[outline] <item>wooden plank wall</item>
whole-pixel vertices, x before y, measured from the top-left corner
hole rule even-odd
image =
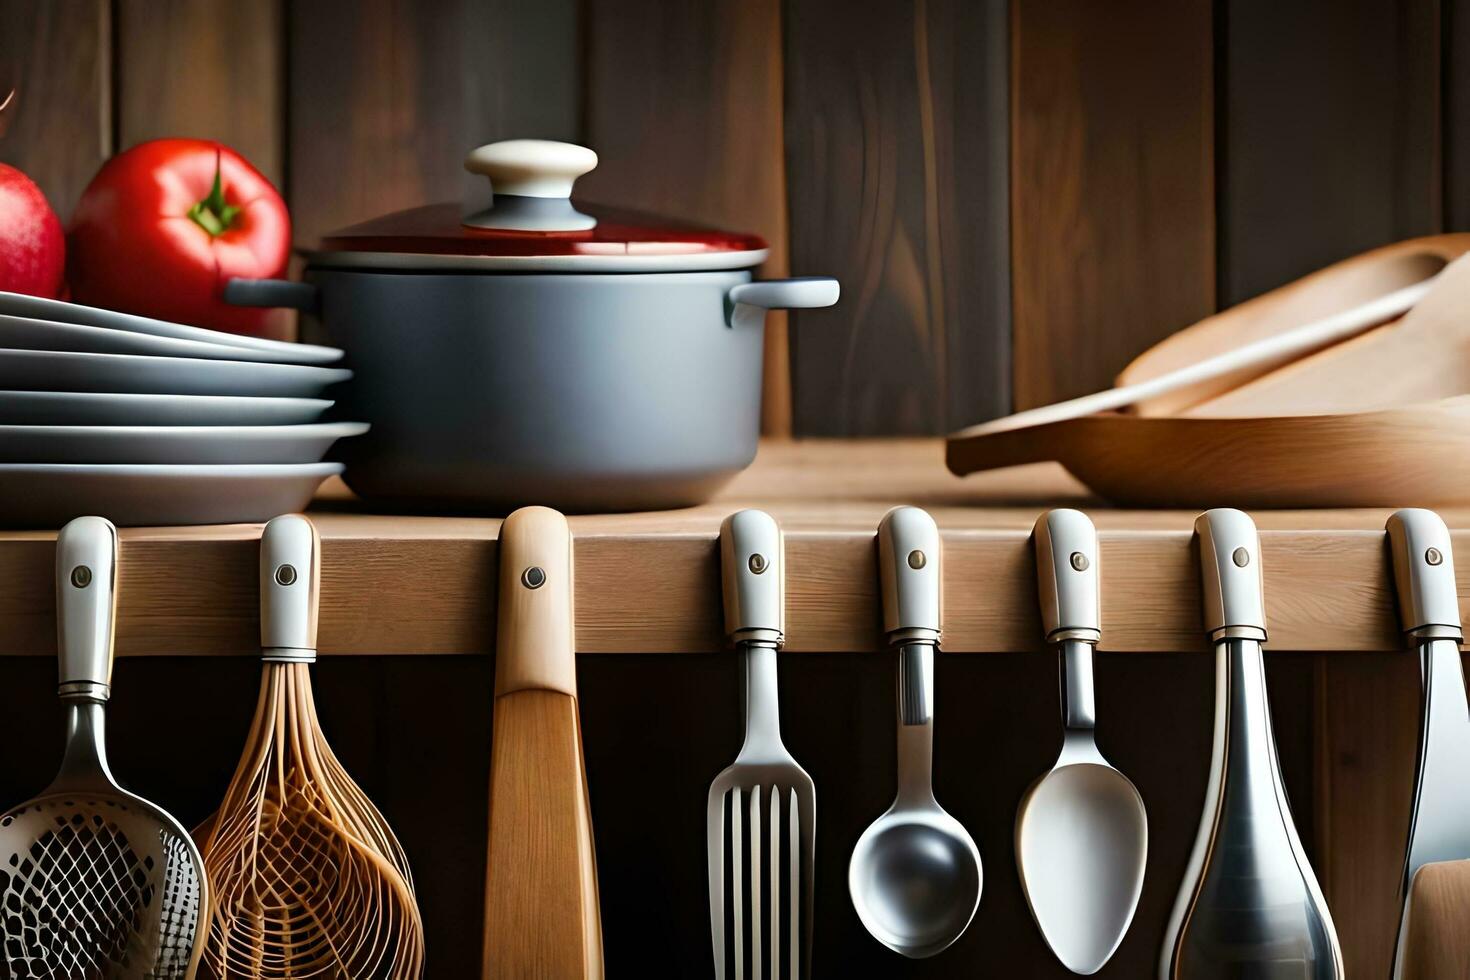
[[[973,419],[1002,413],[1008,404],[1005,161],[1005,4],[990,0],[914,0],[788,0],[786,21],[787,153],[793,268],[801,273],[832,273],[843,281],[844,299],[839,309],[794,315],[792,340],[795,417],[798,433],[818,435],[942,432]]]
[[[35,175],[65,217],[94,168],[115,148],[169,132],[228,139],[287,191],[302,246],[330,227],[427,200],[484,194],[458,165],[466,147],[519,133],[588,141],[604,160],[583,186],[588,195],[760,231],[774,244],[767,274],[836,273],[845,287],[840,308],[796,315],[772,320],[766,431],[807,435],[930,433],[1102,386],[1136,353],[1177,327],[1343,255],[1424,229],[1470,222],[1468,58],[1470,27],[1463,0],[1358,0],[1349,7],[1321,0],[1284,5],[1151,0],[1114,4],[988,0],[769,0],[740,4],[693,4],[672,0],[474,0],[246,3],[242,0],[0,0],[0,87],[21,82],[0,156]]]
[[[580,182],[589,199],[622,201],[630,208],[677,215],[718,226],[748,228],[764,236],[773,246],[763,272],[772,277],[788,274],[787,202],[784,145],[781,4],[776,0],[710,4],[663,0],[603,0],[587,7],[585,129],[587,142],[599,151],[599,167]],[[786,314],[768,316],[764,430],[771,434],[790,435],[792,410]],[[651,139],[664,146],[658,154],[646,152]],[[659,134],[678,134],[676,139],[660,140]]]
[[[763,232],[774,246],[767,274],[834,273],[844,282],[841,306],[772,321],[766,431],[804,435],[931,433],[1103,386],[1137,352],[1186,323],[1357,250],[1417,233],[1470,227],[1470,0],[1124,0],[752,0],[743,4],[666,0],[0,0],[0,94],[18,84],[17,103],[0,118],[0,158],[34,175],[63,216],[112,150],[163,134],[219,137],[237,146],[284,189],[302,246],[328,228],[422,202],[484,193],[459,167],[466,148],[515,134],[587,141],[604,162],[583,186],[588,195]],[[1292,660],[1272,675],[1288,780],[1320,861],[1354,975],[1384,972],[1416,694],[1409,660],[1336,657]],[[432,789],[472,835],[482,823],[485,664],[442,664],[425,676],[373,658],[324,670],[335,698],[414,732],[390,740],[358,710],[324,707],[340,749],[440,871],[465,862],[418,800]],[[453,915],[478,901],[475,872],[424,891],[439,975],[471,970],[478,951]],[[447,797],[413,763],[450,741],[466,777]],[[200,687],[198,675],[137,668],[164,705]],[[1143,975],[1156,935],[1136,930],[1108,975]],[[985,927],[986,942],[1032,944],[1023,917]],[[610,737],[621,727],[616,711],[595,709],[587,728]],[[1119,692],[1118,716],[1150,717],[1138,692]],[[875,665],[860,684],[876,704],[887,665]],[[227,766],[227,736],[193,750]],[[1150,909],[1167,906],[1165,874],[1144,895]],[[1115,738],[1145,747],[1144,728],[1122,727]],[[814,750],[819,768],[841,758],[837,744]],[[999,739],[1006,729],[974,722],[970,736]],[[617,876],[638,880],[637,863],[614,858]],[[419,705],[438,698],[445,706],[425,725]],[[636,696],[633,684],[605,677],[609,689]],[[1006,822],[985,809],[992,841]],[[1009,681],[1034,668],[1017,663],[1000,672]],[[853,798],[884,783],[877,771]]]
[[[1013,5],[1012,170],[1015,402],[1022,409],[1098,390],[1135,355],[1180,326],[1209,315],[1215,308],[1215,201],[1211,0],[1141,0],[1124,4],[1057,0]]]

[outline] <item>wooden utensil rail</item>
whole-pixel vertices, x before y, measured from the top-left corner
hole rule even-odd
[[[1058,503],[1087,510],[1100,528],[1104,650],[1205,651],[1199,616],[1199,575],[1191,538],[1192,511],[1112,511],[1052,465],[1035,466],[959,480],[943,472],[941,443],[930,439],[862,443],[799,442],[767,444],[756,464],[712,504],[676,513],[575,517],[577,650],[583,653],[715,651],[723,648],[717,533],[723,515],[745,506],[762,506],[783,523],[787,550],[787,650],[858,653],[880,649],[875,531],[888,507],[911,502],[933,513],[944,535],[944,651],[976,654],[1041,648],[1029,533],[1037,513]],[[342,501],[341,489],[327,494],[313,515],[322,536],[322,654],[487,654],[494,646],[498,519],[377,515]],[[1383,524],[1388,510],[1259,512],[1271,649],[1303,651],[1402,651],[1395,613]],[[118,655],[257,655],[257,525],[123,530],[117,648]],[[52,573],[54,533],[0,533],[0,655],[55,655]],[[1470,555],[1470,513],[1442,510],[1462,555]],[[1464,615],[1470,620],[1470,559],[1457,562]]]

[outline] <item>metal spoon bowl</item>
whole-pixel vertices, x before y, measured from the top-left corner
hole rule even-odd
[[[1059,765],[1033,784],[1021,803],[1016,823],[1016,849],[1026,896],[1044,936],[1060,961],[1072,972],[1089,976],[1101,969],[1119,945],[1131,921],[1141,888],[1147,853],[1147,818],[1143,800],[1131,780],[1103,761]]]
[[[921,642],[899,646],[898,792],[894,804],[867,828],[855,846],[849,865],[849,888],[853,906],[863,924],[876,939],[894,951],[913,959],[935,955],[957,940],[975,916],[983,883],[980,853],[968,831],[939,805],[933,794],[931,775],[933,724],[933,644]]]
[[[1146,809],[1137,788],[1101,754],[1094,736],[1096,709],[1093,686],[1093,646],[1102,639],[1097,531],[1084,513],[1058,508],[1042,515],[1035,528],[1039,596],[1045,636],[1059,651],[1063,740],[1055,764],[1029,788],[1018,808],[1015,830],[1017,867],[1026,899],[1045,941],[1063,965],[1076,974],[1091,975],[1100,970],[1118,948],[1133,918],[1141,892],[1147,857],[1148,834]]]
[[[887,947],[912,958],[930,957],[948,947],[965,931],[978,906],[982,884],[980,856],[972,838],[954,818],[933,802],[932,809],[892,808],[866,829],[856,845],[849,868],[849,886],[855,910],[868,931]]]

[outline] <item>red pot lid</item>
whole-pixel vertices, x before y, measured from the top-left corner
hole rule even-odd
[[[597,165],[596,153],[577,145],[538,140],[514,140],[483,146],[468,155],[465,169],[490,177],[495,202],[488,208],[466,216],[457,204],[438,204],[396,212],[326,235],[311,260],[314,266],[325,267],[546,272],[647,272],[737,269],[758,265],[767,257],[767,243],[758,236],[685,225],[634,212],[570,201],[574,181]]]

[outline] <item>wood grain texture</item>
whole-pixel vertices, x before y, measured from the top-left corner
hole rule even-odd
[[[1215,309],[1215,247],[1212,49],[1212,4],[1206,0],[1164,0],[1104,5],[1086,0],[1018,0],[1012,5],[1011,172],[1015,407],[1028,408],[1104,388],[1134,355],[1178,328],[1199,319]]]
[[[576,697],[553,691],[521,690],[496,698],[493,725],[487,861],[484,977],[511,980],[533,977],[555,980],[599,980],[603,975],[601,929],[592,830]]]
[[[1289,4],[1233,3],[1224,5],[1222,44],[1220,211],[1220,292],[1223,303],[1234,303],[1367,247],[1438,230],[1441,226],[1440,95],[1440,1],[1358,0],[1347,7],[1329,0],[1308,0]]]
[[[1457,465],[1470,447],[1470,394],[1422,404],[1352,413],[1229,418],[1139,417],[1108,413],[1057,422],[1035,428],[951,438],[948,447],[948,466],[959,474],[1048,460],[1056,460],[1094,491],[1118,505],[1204,509],[1223,499],[1242,508],[1452,506],[1464,503],[1470,470]],[[1355,383],[1372,385],[1372,375]]]
[[[1411,806],[1418,736],[1419,675],[1417,655],[1405,649],[1399,657],[1352,654],[1324,656],[1319,663],[1315,792],[1318,828],[1317,868],[1339,933],[1348,976],[1390,976],[1399,917],[1399,894]]]
[[[578,182],[577,193],[589,199],[762,235],[772,248],[761,274],[773,278],[788,275],[786,177],[784,152],[781,5],[778,0],[731,3],[690,3],[685,0],[602,0],[586,6],[586,141],[599,155],[599,168]],[[774,312],[767,319],[762,431],[769,436],[791,434],[791,385],[786,314]]]
[[[297,243],[309,248],[323,232],[398,209],[441,201],[477,201],[487,196],[484,178],[473,178],[461,168],[465,152],[481,144],[509,137],[575,138],[578,130],[579,92],[577,5],[574,0],[448,0],[415,4],[400,0],[291,0],[288,13],[290,110],[288,182]]]
[[[222,141],[240,152],[279,188],[284,185],[285,123],[283,4],[238,0],[119,0],[117,6],[118,146],[121,150],[158,137],[195,137]]]
[[[0,161],[18,167],[36,181],[63,222],[67,221],[81,192],[103,162],[113,151],[112,86],[112,14],[109,0],[0,0],[0,98],[14,86],[16,97],[0,119]]]
[[[1439,274],[1428,294],[1397,320],[1297,360],[1188,411],[1190,415],[1222,418],[1252,414],[1295,415],[1365,412],[1386,408],[1430,404],[1449,405],[1470,391],[1470,326],[1464,314],[1470,303],[1470,256],[1452,263]]]
[[[1328,318],[1421,283],[1445,270],[1446,265],[1470,250],[1470,234],[1454,234],[1411,239],[1355,256],[1234,306],[1175,333],[1136,358],[1117,376],[1119,386],[1155,380],[1172,372],[1280,335],[1284,332]],[[1208,413],[1220,415],[1213,397],[1236,393],[1241,386],[1291,361],[1302,360],[1312,352],[1307,349],[1288,358],[1260,363],[1163,396],[1140,401],[1130,410],[1141,415],[1169,415],[1209,403]],[[1335,388],[1362,396],[1361,387],[1338,384]],[[1246,414],[1266,414],[1267,404],[1253,405]],[[1428,365],[1421,363],[1405,366],[1422,369]]]
[[[1450,980],[1470,974],[1470,931],[1464,927],[1470,912],[1470,859],[1426,864],[1415,876],[1410,895],[1410,916],[1403,963],[1403,980]]]
[[[790,0],[786,6],[786,133],[792,267],[804,273],[837,275],[844,296],[834,310],[792,314],[794,427],[801,436],[938,433],[1008,411],[1009,283],[1007,255],[1006,4],[997,0],[922,0],[908,5],[871,0]]]
[[[1089,497],[1054,467],[1031,467],[956,481],[941,469],[938,441],[767,442],[754,466],[710,505],[666,513],[573,517],[579,653],[675,653],[724,650],[717,530],[725,515],[749,505],[767,509],[785,529],[788,651],[875,651],[881,644],[875,532],[883,513],[900,502],[925,507],[937,520],[946,548],[945,649],[950,653],[1038,650],[1040,637],[1029,536],[1039,512],[1057,504],[1084,507],[1097,525],[1108,576],[1103,589],[1104,649],[1133,652],[1203,650],[1196,561],[1191,556],[1192,511],[1114,510]],[[326,654],[483,654],[494,648],[498,519],[373,515],[339,501],[310,513],[322,536],[321,653]],[[193,528],[123,529],[121,536],[118,655],[256,654],[258,524]],[[1402,645],[1392,604],[1383,528],[1388,508],[1341,511],[1259,511],[1271,637],[1274,650],[1396,650]],[[53,536],[42,532],[0,532],[0,654],[54,654]],[[1470,508],[1441,509],[1460,547],[1470,548]],[[1462,561],[1461,588],[1470,619],[1470,561]]]

